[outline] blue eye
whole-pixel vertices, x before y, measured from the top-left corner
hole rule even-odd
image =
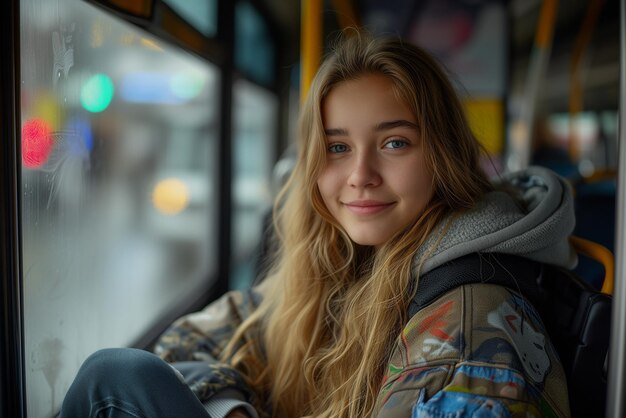
[[[342,153],[348,151],[348,147],[344,144],[333,144],[328,147],[328,151],[332,153]]]
[[[385,142],[384,148],[391,149],[400,149],[405,147],[409,145],[407,141],[398,139],[393,139],[395,140],[391,140],[386,143]]]

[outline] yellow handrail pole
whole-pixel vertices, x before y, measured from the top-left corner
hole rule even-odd
[[[311,84],[320,64],[322,45],[323,22],[322,19],[322,0],[301,0],[301,67],[300,96],[301,104],[305,99]]]
[[[535,44],[538,48],[545,49],[550,47],[552,42],[558,4],[558,0],[544,0],[540,13],[540,16],[536,34],[535,35]]]
[[[604,280],[602,285],[601,292],[610,295],[613,293],[614,281],[614,257],[611,251],[607,248],[597,243],[575,236],[571,236],[570,241],[574,248],[577,252],[590,258],[598,262],[603,265],[605,272]]]
[[[592,0],[589,4],[583,23],[576,39],[571,61],[570,66],[570,86],[569,109],[570,122],[569,123],[569,152],[570,158],[574,161],[578,160],[579,156],[579,148],[577,138],[575,134],[574,123],[575,118],[583,108],[583,89],[581,76],[583,59],[582,59],[590,41],[601,11],[604,4],[604,0]]]
[[[530,159],[531,138],[533,130],[536,104],[540,85],[548,65],[558,5],[558,0],[543,0],[530,61],[526,82],[525,95],[519,115],[513,124],[509,140],[509,148],[506,165],[509,171],[514,171],[522,169],[528,166]]]

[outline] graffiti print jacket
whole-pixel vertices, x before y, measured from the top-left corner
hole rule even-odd
[[[396,343],[383,386],[378,398],[377,417],[564,417],[569,415],[566,379],[555,351],[548,339],[540,319],[535,310],[523,297],[503,286],[478,283],[458,287],[445,294],[413,316],[406,325]]]
[[[484,279],[484,283],[471,283],[436,292],[434,299],[409,312],[409,320],[395,342],[373,416],[382,418],[395,417],[566,417],[570,415],[565,375],[537,311],[514,286],[503,286]],[[563,180],[543,168],[531,168],[501,179],[519,191],[519,199],[512,198],[510,193],[491,192],[472,210],[445,220],[416,255],[416,277],[423,277],[438,267],[469,254],[502,254],[572,268],[577,259],[567,240],[574,226],[571,192]],[[179,319],[159,340],[154,352],[175,365],[194,361],[199,372],[188,375],[187,382],[213,417],[224,417],[232,406],[249,408],[253,396],[238,372],[216,361],[234,330],[258,305],[261,295],[252,290],[245,292],[230,292],[200,312]],[[433,290],[417,279],[416,297]],[[269,411],[258,411],[261,417]]]

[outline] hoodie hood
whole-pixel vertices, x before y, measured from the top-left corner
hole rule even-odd
[[[436,230],[425,242],[415,256],[416,267],[423,261],[420,271],[423,274],[449,261],[471,253],[482,252],[502,253],[520,256],[539,262],[551,264],[571,269],[577,265],[577,256],[568,240],[575,226],[573,199],[571,188],[566,181],[548,169],[540,167],[530,167],[525,170],[504,175],[496,182],[496,186],[505,184],[517,191],[522,204],[505,191],[495,191],[487,193],[475,207],[465,212],[453,214],[444,219]]]

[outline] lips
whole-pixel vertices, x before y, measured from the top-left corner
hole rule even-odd
[[[345,207],[352,212],[359,215],[365,215],[376,214],[384,211],[390,208],[395,205],[395,202],[386,202],[370,200],[359,200],[355,201],[352,201],[344,204]]]

